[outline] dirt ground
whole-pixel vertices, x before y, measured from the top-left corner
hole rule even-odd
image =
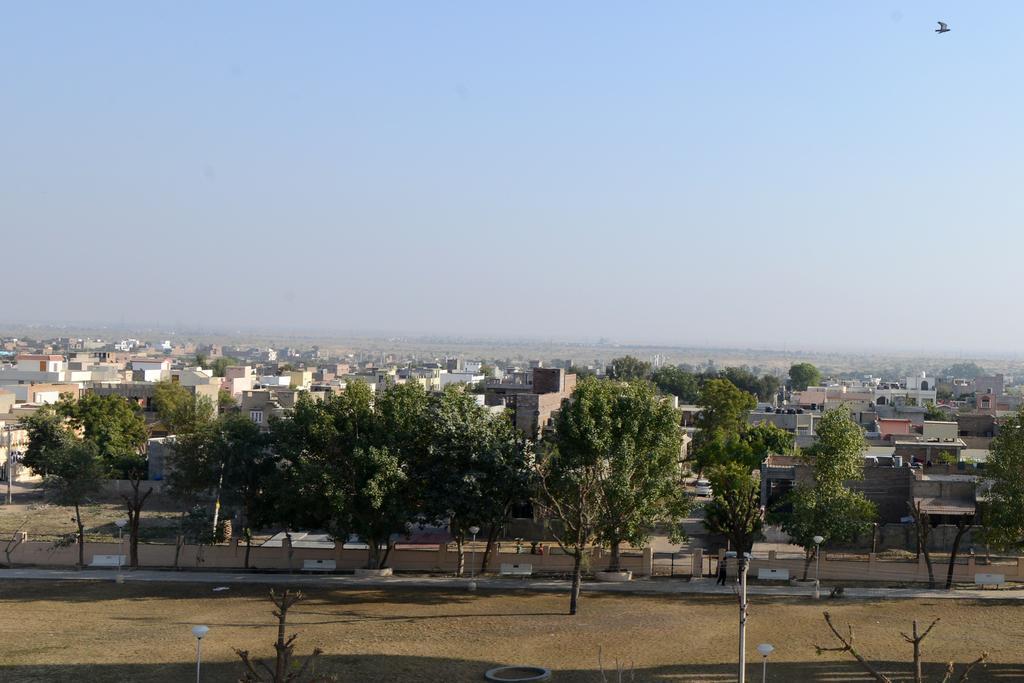
[[[14,497],[14,504],[0,506],[0,538],[8,540],[15,531],[26,531],[32,539],[53,539],[76,531],[73,508],[55,505],[48,503],[37,485],[20,485]],[[101,542],[115,540],[118,535],[115,520],[126,518],[126,511],[122,500],[115,493],[97,496],[81,509],[86,531],[86,541]],[[141,519],[140,538],[149,541],[173,542],[177,532],[179,511],[168,497],[158,494],[151,494],[146,503]]]
[[[538,664],[554,669],[553,681],[601,682],[597,653],[602,652],[606,670],[612,670],[616,659],[633,667],[636,681],[735,681],[737,606],[733,599],[705,596],[658,596],[584,595],[579,616],[567,617],[565,595],[538,593],[475,593],[428,590],[345,590],[307,589],[305,600],[292,609],[289,630],[299,631],[298,652],[305,655],[317,645],[325,650],[319,670],[336,674],[339,681],[480,681],[485,670],[497,664]],[[227,592],[213,592],[210,585],[26,582],[0,582],[0,605],[5,623],[0,670],[0,681],[146,682],[191,680],[196,647],[189,628],[201,622],[211,629],[203,644],[203,682],[235,681],[242,671],[232,648],[250,649],[256,656],[269,657],[276,631],[265,587],[235,584]],[[769,661],[769,681],[865,681],[846,654],[815,655],[814,644],[835,645],[823,623],[822,608],[830,608],[838,625],[853,624],[861,651],[898,680],[908,680],[910,651],[898,631],[909,631],[911,619],[943,618],[924,644],[925,657],[934,676],[950,658],[963,663],[988,650],[991,664],[971,675],[970,681],[1024,680],[1024,610],[1017,604],[944,600],[815,603],[806,599],[752,598],[747,635],[751,680],[760,680],[760,659],[754,648],[763,641],[777,647]]]

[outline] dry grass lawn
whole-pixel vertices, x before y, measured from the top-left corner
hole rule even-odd
[[[15,531],[26,531],[33,540],[53,540],[63,535],[76,533],[73,508],[49,503],[38,488],[26,487],[15,495],[13,505],[0,505],[0,538],[9,539]],[[81,509],[87,541],[98,542],[117,540],[118,535],[115,520],[127,518],[123,502],[115,493],[97,496]],[[140,520],[140,538],[149,541],[174,542],[177,533],[179,513],[176,506],[164,495],[152,494],[147,501]]]
[[[712,597],[584,595],[580,616],[565,616],[566,597],[558,594],[530,593],[503,594],[421,590],[343,590],[322,588],[305,591],[307,598],[293,609],[290,628],[301,633],[298,650],[305,654],[317,645],[325,650],[322,669],[335,673],[340,681],[481,681],[483,671],[496,664],[532,663],[554,668],[556,681],[600,681],[597,656],[602,648],[606,664],[617,658],[634,664],[636,681],[727,681],[734,675],[737,605],[730,599]],[[236,680],[241,670],[231,648],[240,647],[268,657],[276,631],[265,587],[235,584],[228,592],[215,593],[209,585],[13,581],[0,583],[0,603],[5,623],[0,670],[1,681],[143,682],[191,680],[195,644],[188,630],[192,624],[207,623],[212,629],[204,642],[205,682]],[[772,642],[777,649],[769,664],[770,681],[863,681],[845,655],[815,655],[814,643],[833,645],[822,621],[822,607],[828,605],[839,624],[853,623],[862,651],[904,681],[911,651],[897,633],[909,629],[911,619],[943,618],[924,646],[933,675],[948,658],[963,662],[986,650],[991,653],[991,665],[971,676],[971,681],[1024,680],[1024,609],[1018,604],[940,600],[923,601],[837,602],[753,597],[747,638],[753,660],[757,642]],[[761,680],[752,663],[751,680]]]

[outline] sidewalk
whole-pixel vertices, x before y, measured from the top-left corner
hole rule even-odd
[[[417,588],[466,590],[469,578],[405,576],[357,578],[351,575],[265,574],[230,572],[161,571],[144,569],[123,572],[125,582],[148,583],[214,584],[218,586],[230,586],[234,584],[312,586],[338,588],[391,588],[400,589]],[[584,582],[583,593],[630,593],[652,595],[687,595],[700,594],[726,596],[735,596],[736,583],[718,587],[711,578],[688,581],[676,579],[644,579],[624,583]],[[941,590],[851,587],[844,590],[844,599],[956,599],[979,600],[1024,600],[1024,588],[1005,589]],[[117,570],[71,570],[15,568],[0,570],[0,580],[114,581]],[[477,589],[497,591],[569,592],[569,580],[477,577]],[[813,590],[805,587],[750,585],[747,592],[749,596],[802,597],[812,599]],[[822,600],[828,600],[829,586],[822,584]]]

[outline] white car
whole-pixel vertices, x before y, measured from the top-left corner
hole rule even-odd
[[[707,479],[698,479],[695,484],[695,494],[698,496],[711,497],[713,494],[711,484]]]

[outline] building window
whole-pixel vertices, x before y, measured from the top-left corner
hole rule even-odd
[[[250,418],[254,423],[259,424],[263,424],[263,411],[259,410],[251,410],[250,413]]]

